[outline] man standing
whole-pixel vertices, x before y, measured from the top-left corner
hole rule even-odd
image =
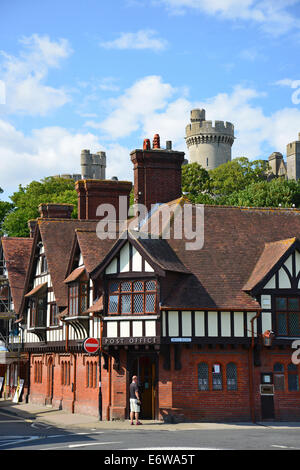
[[[136,425],[141,425],[142,423],[138,420],[139,416],[140,408],[140,400],[138,387],[137,382],[137,376],[133,376],[132,378],[132,382],[130,385],[130,413],[131,425],[133,425],[134,418],[135,416],[136,421]]]

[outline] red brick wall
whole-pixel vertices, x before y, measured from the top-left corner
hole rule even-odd
[[[261,397],[259,391],[259,386],[261,382],[261,373],[273,373],[274,365],[276,363],[280,363],[284,365],[284,391],[274,390],[274,397],[275,420],[288,421],[300,421],[300,391],[288,391],[288,364],[291,363],[292,350],[290,349],[281,350],[264,348],[261,354],[261,367],[257,368],[255,366],[254,371],[255,381],[254,386],[255,392],[255,411],[257,420],[261,420]],[[299,384],[300,373],[300,369],[298,365],[298,382]]]
[[[181,370],[175,370],[174,345],[171,345],[170,364],[170,370],[163,369],[165,359],[160,353],[157,390],[158,394],[157,406],[160,419],[173,416],[189,420],[218,422],[223,421],[251,421],[250,404],[248,350],[240,348],[233,349],[229,346],[223,349],[219,347],[209,348],[205,345],[200,349],[196,346],[186,347],[182,344],[180,358]],[[47,371],[47,362],[51,356],[54,363],[53,406],[72,412],[99,416],[99,391],[98,387],[99,377],[98,357],[81,354],[76,354],[76,386],[74,407],[73,400],[72,383],[74,379],[75,360],[73,354],[48,354],[46,355],[33,355],[31,361],[30,402],[43,405],[48,394]],[[255,409],[255,417],[257,421],[261,421],[261,399],[259,389],[262,372],[273,372],[274,363],[279,362],[284,364],[285,374],[285,391],[274,391],[275,420],[300,420],[300,391],[292,392],[288,390],[288,382],[287,367],[291,360],[291,354],[289,350],[268,349],[264,348],[260,353],[261,367],[253,367],[254,381]],[[113,358],[111,366],[111,397],[109,401],[109,372],[103,368],[103,358],[101,372],[102,394],[102,419],[123,419],[128,418],[129,398],[128,394],[129,374],[126,368],[127,364],[127,350],[121,350],[119,368]],[[237,364],[237,373],[238,387],[237,391],[228,391],[226,385],[226,365],[230,362]],[[209,374],[209,391],[198,391],[198,365],[201,361],[208,364]],[[212,368],[213,364],[220,364],[223,375],[223,390],[212,390]],[[97,375],[93,386],[87,386],[87,361],[92,361],[97,367]],[[61,379],[62,361],[70,361],[70,384],[64,386]],[[34,382],[34,360],[42,360],[42,383]]]
[[[183,414],[188,420],[211,421],[221,421],[226,420],[241,421],[250,419],[249,399],[248,356],[246,351],[239,349],[234,350],[230,349],[209,349],[204,347],[200,350],[195,346],[189,349],[181,345],[181,370],[175,370],[174,357],[174,346],[171,346],[171,368],[169,372],[163,368],[163,358],[160,358],[159,383],[159,406],[161,415],[170,414]],[[226,386],[226,364],[232,362],[237,365],[238,391],[227,391]],[[198,363],[203,362],[208,363],[209,377],[209,391],[198,391]],[[212,390],[212,376],[211,372],[213,364],[220,364],[223,377],[223,390]]]

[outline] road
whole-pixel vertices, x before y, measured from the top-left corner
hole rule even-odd
[[[111,451],[118,450],[129,451],[143,450],[144,456],[153,450],[169,450],[172,454],[179,450],[193,451],[210,450],[300,450],[300,427],[286,426],[273,428],[272,425],[264,426],[244,426],[234,429],[199,429],[179,430],[162,429],[154,430],[147,429],[147,423],[140,427],[134,427],[126,429],[70,429],[57,428],[49,423],[29,418],[19,417],[1,408],[0,413],[0,451],[7,450],[100,450]],[[105,453],[111,456],[111,452]]]

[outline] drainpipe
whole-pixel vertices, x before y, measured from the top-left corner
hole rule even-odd
[[[102,346],[103,326],[103,321],[101,316],[100,318],[100,338],[99,343],[100,341],[99,356],[99,401],[98,399],[99,407],[99,420],[102,421],[102,391],[101,372],[101,366],[102,350]]]
[[[76,355],[74,352],[73,357],[74,371],[73,376],[72,393],[73,391],[72,409],[72,411],[73,415],[75,411],[75,407],[76,389]]]
[[[106,420],[109,421],[110,419],[111,398],[111,388],[112,384],[111,383],[111,369],[112,357],[110,356],[108,356],[108,372],[109,376],[108,378],[109,382],[108,391],[108,403],[106,415]]]
[[[253,423],[255,423],[256,422],[255,417],[255,410],[254,389],[254,374],[253,361],[254,339],[254,320],[255,320],[260,316],[261,312],[260,310],[250,321],[251,325],[251,344],[249,350],[248,363],[249,361],[249,384],[250,404],[251,418]]]

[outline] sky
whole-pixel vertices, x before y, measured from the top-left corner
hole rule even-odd
[[[0,0],[0,185],[3,189],[2,199],[7,199],[19,186],[55,174],[80,173],[80,154],[82,149],[107,152],[107,179],[116,176],[122,180],[133,180],[133,170],[129,152],[142,147],[144,138],[153,139],[154,134],[160,134],[162,148],[167,140],[172,140],[174,149],[188,153],[184,137],[192,108],[205,108],[207,119],[228,121],[234,124],[236,138],[232,148],[232,158],[245,156],[252,160],[259,158],[267,159],[272,152],[279,151],[286,157],[286,144],[299,139],[300,126],[300,0],[157,0],[115,0],[108,2],[101,0]]]

